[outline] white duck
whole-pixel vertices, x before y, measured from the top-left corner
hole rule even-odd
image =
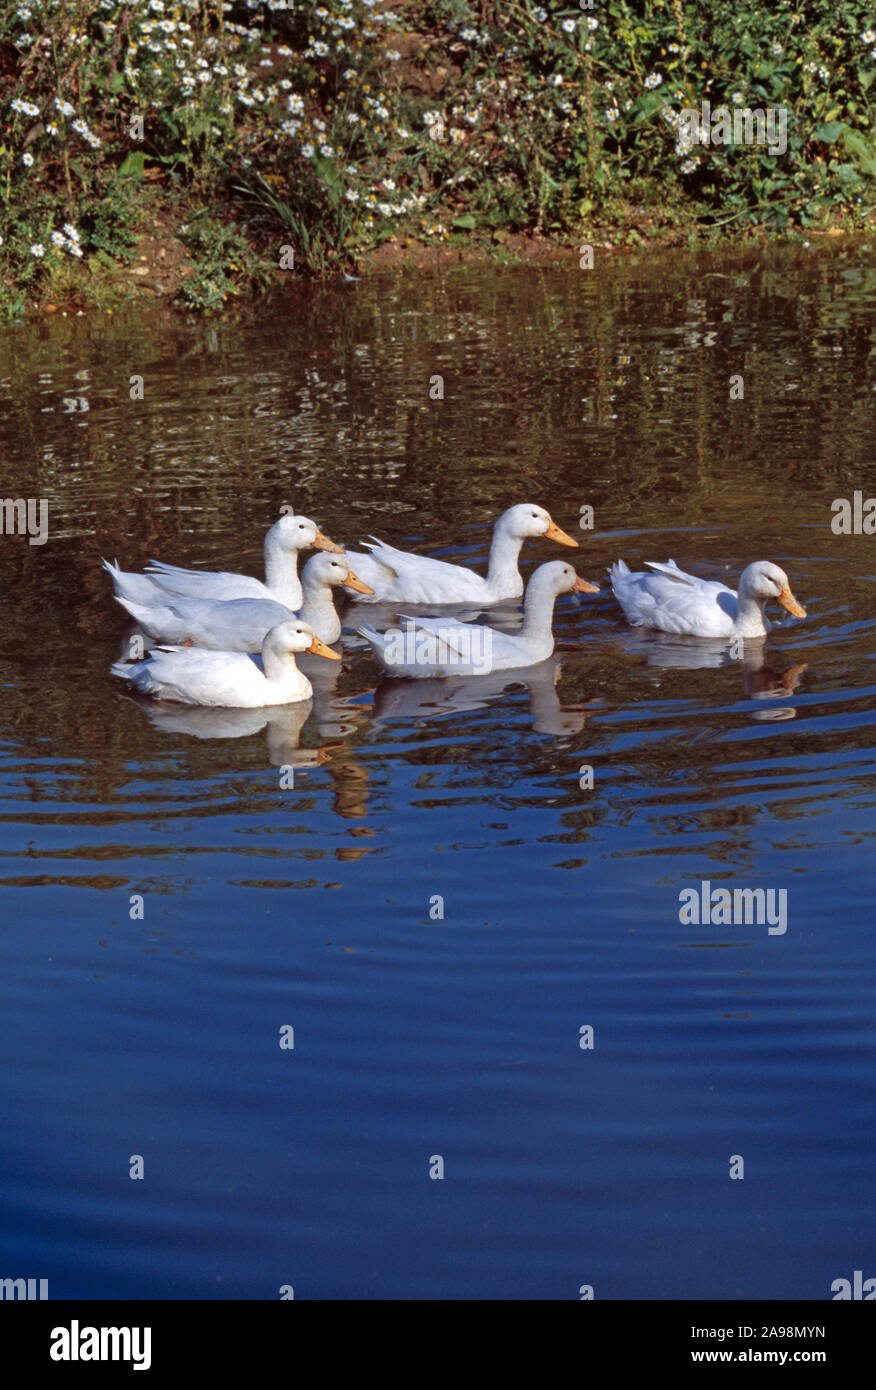
[[[254,598],[273,600],[296,612],[303,602],[302,588],[297,571],[297,557],[300,550],[312,548],[340,553],[343,549],[324,536],[314,522],[307,517],[288,514],[280,518],[267,532],[264,543],[265,583],[248,576],[224,572],[190,570],[152,560],[143,575],[126,572],[104,560],[103,566],[111,575],[116,595],[147,606],[162,601],[167,593],[193,598],[226,599]]]
[[[177,596],[160,592],[149,605],[137,603],[117,593],[116,598],[149,637],[158,642],[189,644],[220,651],[259,652],[268,630],[296,616],[288,607],[270,599],[244,598],[229,600]],[[343,586],[355,592],[370,594],[371,590],[350,570],[345,554],[316,553],[307,561],[302,574],[303,601],[298,616],[312,628],[323,642],[332,643],[341,635],[341,624],[333,599],[332,588]]]
[[[720,582],[703,580],[684,572],[670,559],[666,564],[646,562],[655,573],[632,573],[622,559],[609,569],[613,591],[631,625],[656,628],[666,632],[714,638],[762,638],[771,626],[763,611],[766,601],[775,600],[795,617],[806,618],[806,611],[792,595],[787,575],[780,567],[766,560],[747,565],[740,577],[738,594]]]
[[[380,633],[366,624],[357,630],[370,644],[377,658],[391,675],[421,678],[446,675],[487,675],[494,671],[532,666],[550,657],[554,647],[552,623],[555,600],[559,594],[572,591],[598,593],[598,587],[578,578],[572,566],[556,560],[539,566],[530,579],[526,589],[523,624],[517,633],[507,634],[492,628],[447,618],[407,618],[408,627]]]
[[[298,618],[276,625],[265,636],[260,657],[234,652],[223,652],[173,646],[158,648],[145,659],[132,665],[117,660],[110,671],[133,685],[140,693],[191,705],[252,709],[309,700],[313,694],[310,682],[297,667],[294,655],[308,651],[339,661],[340,656],[319,639],[308,624]]]
[[[455,604],[490,604],[522,595],[524,587],[518,564],[521,547],[526,538],[543,537],[571,547],[577,547],[577,541],[558,528],[546,510],[536,505],[518,504],[505,511],[495,523],[486,578],[466,567],[400,550],[374,539],[369,554],[347,552],[355,570],[374,591],[374,601],[430,605]]]

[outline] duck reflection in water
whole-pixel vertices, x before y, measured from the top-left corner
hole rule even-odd
[[[668,669],[696,670],[738,665],[741,671],[745,696],[751,700],[777,700],[787,698],[795,692],[807,667],[806,663],[794,665],[780,671],[767,664],[764,641],[752,641],[736,644],[717,639],[697,639],[669,634],[653,629],[638,628],[618,633],[618,640],[624,651],[644,656],[648,665]],[[752,718],[761,721],[782,721],[796,718],[796,710],[789,706],[752,711]]]
[[[385,677],[377,687],[374,704],[374,719],[376,724],[392,719],[431,719],[439,716],[487,708],[507,691],[523,688],[528,692],[533,731],[557,736],[576,735],[584,728],[589,712],[576,705],[561,706],[556,687],[561,675],[560,658],[556,654],[534,666],[513,671],[500,671],[484,676],[432,677],[411,681]]]

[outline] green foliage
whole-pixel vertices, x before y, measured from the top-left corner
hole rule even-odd
[[[296,268],[319,274],[335,271],[397,232],[437,240],[521,229],[568,236],[599,225],[647,239],[647,223],[713,232],[763,226],[776,231],[871,213],[876,175],[876,17],[869,0],[815,0],[704,6],[696,0],[602,0],[594,7],[529,0],[427,0],[397,13],[378,0],[326,0],[287,7],[217,0],[14,0],[0,11],[0,285],[0,305],[36,299],[61,264],[84,275],[98,253],[124,261],[158,203],[195,227],[198,208],[221,206],[228,237],[223,243],[209,219],[189,247],[196,269],[185,302],[210,309],[265,276],[283,244],[293,244]],[[691,138],[685,113],[705,103],[741,118],[744,112],[779,112],[787,122],[787,149],[745,136],[735,143],[701,143]]]
[[[233,226],[208,215],[202,215],[181,230],[181,238],[192,254],[194,269],[185,281],[180,292],[181,303],[192,310],[213,311],[223,306],[229,298],[240,294],[244,288],[266,282],[265,268],[249,243]]]

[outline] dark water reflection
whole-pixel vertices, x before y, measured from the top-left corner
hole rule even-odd
[[[300,1297],[575,1297],[586,1282],[602,1297],[820,1297],[872,1257],[873,1065],[874,537],[831,533],[831,500],[874,491],[876,249],[844,246],[618,263],[592,273],[533,269],[390,279],[294,292],[268,309],[209,325],[145,314],[57,319],[6,330],[0,345],[2,496],[49,498],[49,544],[0,536],[2,998],[7,1045],[0,1168],[5,1276],[49,1277],[51,1296],[274,1297],[285,1283]],[[149,708],[126,696],[107,675],[124,627],[98,560],[107,554],[134,568],[150,557],[259,572],[262,533],[287,502],[351,545],[370,533],[471,563],[485,559],[492,517],[515,500],[537,500],[582,541],[576,566],[604,592],[558,602],[556,657],[524,675],[410,684],[384,680],[347,621],[343,669],[318,669],[311,709],[234,712]],[[786,568],[808,620],[785,618],[746,658],[626,628],[603,576],[615,558],[675,560],[733,585],[747,561],[768,557]],[[789,930],[679,923],[679,891],[702,882],[789,890]],[[575,530],[582,505],[595,507],[595,532]],[[540,544],[524,551],[525,568],[558,552]],[[130,1155],[144,1155],[145,1180],[128,1179]],[[745,1157],[745,1181],[728,1178],[732,1154]],[[429,1180],[431,1155],[444,1157],[444,1181]],[[129,399],[131,375],[144,376],[144,400]],[[294,1051],[277,1045],[284,1024],[295,1027]],[[444,376],[444,400],[428,398],[433,374]],[[585,1024],[596,1029],[592,1052],[577,1045]]]

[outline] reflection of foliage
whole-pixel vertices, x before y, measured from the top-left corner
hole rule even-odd
[[[55,318],[0,338],[0,426],[6,495],[49,499],[50,543],[31,548],[22,537],[0,537],[0,585],[5,599],[0,678],[21,689],[3,708],[35,759],[55,748],[86,761],[73,790],[99,798],[128,778],[127,763],[155,744],[141,713],[122,703],[107,675],[123,621],[98,562],[103,554],[137,568],[149,557],[259,573],[263,532],[285,502],[312,516],[335,538],[354,545],[369,532],[476,563],[486,550],[489,523],[506,504],[527,498],[544,503],[581,542],[577,569],[598,583],[603,566],[645,539],[603,532],[697,527],[680,559],[697,569],[703,555],[726,562],[815,543],[832,498],[865,484],[872,440],[869,304],[876,295],[876,274],[831,244],[804,266],[791,250],[636,266],[615,263],[599,273],[452,275],[439,282],[363,282],[351,291],[306,286],[269,312],[210,323],[127,310],[99,321]],[[643,685],[639,661],[628,656],[605,670],[592,661],[564,696],[638,699]],[[209,782],[192,795],[206,804],[213,795],[209,747],[192,746],[191,763]],[[596,533],[577,533],[575,523],[582,501],[596,507]],[[446,374],[445,401],[428,401],[428,378],[438,368]],[[738,369],[745,375],[745,401],[729,402],[727,380]],[[558,555],[550,547],[528,546],[523,566]],[[129,399],[129,377],[144,374],[145,400]],[[254,739],[246,766],[264,766],[264,743]],[[660,744],[659,759],[678,759],[684,750]],[[31,778],[35,799],[45,771]]]

